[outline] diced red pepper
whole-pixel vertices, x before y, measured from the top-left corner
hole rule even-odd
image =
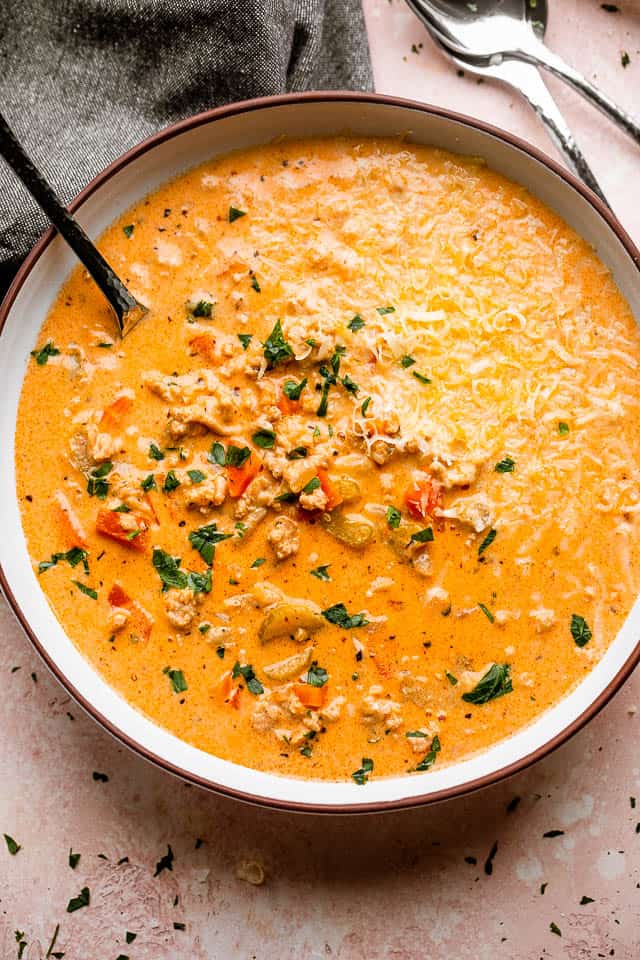
[[[251,482],[261,470],[262,462],[256,453],[252,452],[246,462],[239,467],[227,466],[228,492],[230,497],[235,498],[239,498],[244,492]]]
[[[436,481],[430,478],[416,482],[405,494],[404,501],[411,516],[418,521],[433,517],[436,509],[442,505],[442,486]]]
[[[136,527],[131,529],[122,525],[123,514],[112,510],[105,509],[97,511],[96,528],[97,532],[137,551],[141,552],[146,549],[146,529],[140,518],[135,517]],[[136,516],[130,513],[125,516]]]

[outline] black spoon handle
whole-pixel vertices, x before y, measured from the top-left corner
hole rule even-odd
[[[121,334],[127,314],[131,311],[139,309],[139,305],[121,281],[79,224],[63,205],[47,182],[28,156],[0,112],[0,154],[27,189],[88,271],[111,305],[116,314]]]

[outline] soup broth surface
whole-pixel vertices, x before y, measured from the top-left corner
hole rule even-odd
[[[122,343],[102,296],[81,267],[72,272],[45,321],[24,380],[16,437],[17,485],[26,535],[39,584],[68,635],[111,685],[155,722],[205,751],[250,767],[305,778],[368,780],[393,774],[413,775],[469,756],[516,732],[570,691],[598,661],[624,621],[639,588],[637,517],[640,506],[640,339],[631,311],[593,250],[549,209],[481,162],[397,141],[340,138],[277,143],[211,161],[163,186],[112,224],[99,243],[106,257],[150,313]]]

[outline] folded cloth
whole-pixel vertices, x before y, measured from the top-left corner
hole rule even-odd
[[[289,91],[312,89],[370,89],[372,81],[366,34],[360,0],[2,0],[0,7],[0,109],[31,156],[66,203],[92,178],[126,149],[171,122],[226,102]],[[4,292],[25,254],[48,223],[8,167],[0,160],[0,295]]]

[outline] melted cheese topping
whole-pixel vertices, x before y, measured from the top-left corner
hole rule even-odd
[[[622,623],[638,590],[640,339],[631,313],[596,254],[550,210],[480,162],[393,141],[334,139],[281,144],[218,159],[166,185],[126,214],[104,235],[100,247],[151,313],[123,343],[115,342],[107,308],[87,275],[75,270],[44,324],[37,349],[51,341],[57,351],[30,363],[20,404],[16,460],[25,528],[40,583],[65,629],[108,680],[150,717],[201,748],[248,765],[298,776],[358,779],[413,770],[462,758],[519,729],[571,689],[602,654]]]

